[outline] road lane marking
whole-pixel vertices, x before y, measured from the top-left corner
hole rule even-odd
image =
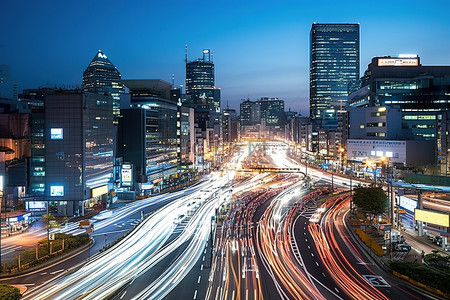
[[[121,299],[124,297],[127,292],[128,291],[125,291],[120,298]]]
[[[193,298],[195,300],[197,296],[197,290],[195,290]]]
[[[63,272],[64,270],[65,269],[61,269],[50,273],[52,275],[56,274],[60,272]]]
[[[205,261],[205,257],[204,255],[202,260]]]
[[[317,266],[319,266],[318,262],[315,262]]]
[[[200,270],[203,270],[203,265],[202,263]]]
[[[198,285],[200,283],[201,277],[200,275],[198,278]]]
[[[338,294],[339,292],[339,291],[335,286],[334,290],[335,289]]]

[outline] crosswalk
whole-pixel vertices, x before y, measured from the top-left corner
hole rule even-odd
[[[1,255],[3,256],[13,252],[18,251],[24,248],[24,247],[20,245],[16,245],[12,244],[10,245],[2,245],[1,250]]]

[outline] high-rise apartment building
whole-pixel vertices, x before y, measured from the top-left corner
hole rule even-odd
[[[338,121],[337,117],[340,111],[344,109],[346,105],[349,84],[353,81],[359,79],[360,59],[360,33],[359,24],[324,24],[314,23],[311,28],[310,35],[310,117],[318,123],[328,129],[336,130],[338,126]]]
[[[121,78],[121,74],[113,64],[109,60],[105,54],[100,49],[82,75],[83,79],[82,87],[83,91],[110,95],[113,99],[113,106],[114,124],[117,124],[118,118],[120,114],[120,107],[119,103],[120,99],[120,94],[124,93],[124,89],[122,83],[120,82]]]

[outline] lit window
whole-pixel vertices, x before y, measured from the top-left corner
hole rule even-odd
[[[50,138],[53,139],[63,139],[63,128],[51,128],[50,131],[51,131]]]
[[[64,196],[64,186],[50,186],[50,196]]]

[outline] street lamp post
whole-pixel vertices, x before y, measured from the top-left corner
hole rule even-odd
[[[343,156],[345,149],[342,147],[340,147],[339,150],[340,155],[341,167],[341,173],[343,169],[343,164],[344,156]]]

